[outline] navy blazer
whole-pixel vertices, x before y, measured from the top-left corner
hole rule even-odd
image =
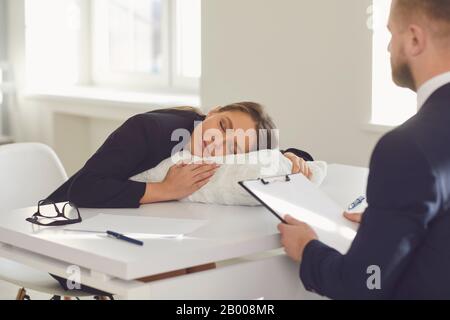
[[[309,243],[305,249],[300,269],[300,276],[306,289],[334,299],[450,299],[450,84],[442,87],[431,96],[415,117],[382,138],[376,147],[371,160],[367,194],[369,207],[364,214],[359,230],[347,254],[344,255],[316,240]],[[367,283],[370,276],[374,274],[369,266],[376,266],[380,268],[381,289],[370,289]]]

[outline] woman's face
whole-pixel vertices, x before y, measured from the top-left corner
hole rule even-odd
[[[239,111],[227,111],[223,112],[211,111],[201,125],[197,126],[194,131],[191,140],[191,154],[201,157],[211,157],[232,154],[248,153],[255,148],[257,141],[256,125],[252,118],[247,113]]]

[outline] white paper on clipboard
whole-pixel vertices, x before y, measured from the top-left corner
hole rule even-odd
[[[319,235],[325,243],[336,241],[335,236],[343,237],[347,239],[352,240],[356,234],[357,225],[346,220],[343,216],[344,209],[321,190],[310,182],[306,177],[301,174],[295,174],[286,176],[240,182],[240,185],[271,211],[283,219],[288,214],[297,219],[310,225]]]

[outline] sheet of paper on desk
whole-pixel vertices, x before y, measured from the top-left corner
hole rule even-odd
[[[206,224],[207,220],[175,219],[139,216],[115,215],[100,214],[96,216],[85,220],[79,224],[70,226],[64,229],[72,231],[88,232],[104,232],[108,230],[125,234],[135,234],[180,236],[187,235],[192,233]]]

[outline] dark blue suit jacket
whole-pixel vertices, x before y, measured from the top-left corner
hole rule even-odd
[[[299,275],[307,289],[334,299],[450,299],[450,83],[435,92],[425,104],[416,116],[381,139],[375,150],[371,161],[367,195],[369,206],[364,215],[360,228],[348,253],[344,255],[318,241],[312,241],[305,249]],[[368,272],[368,267],[374,265],[380,268],[381,289],[370,290],[366,284],[372,272]]]

